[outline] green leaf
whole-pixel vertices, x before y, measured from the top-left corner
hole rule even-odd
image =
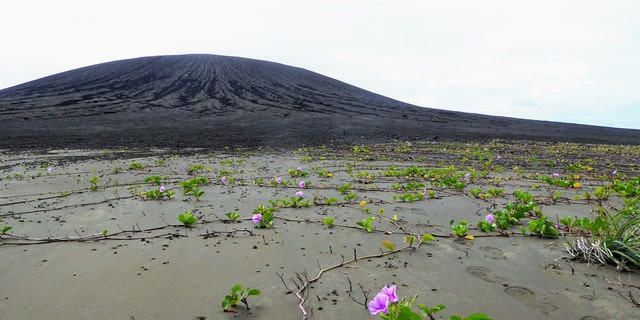
[[[397,319],[400,320],[422,320],[422,317],[418,314],[412,311],[410,307],[407,305],[402,305],[400,306],[399,307],[399,311]]]
[[[226,311],[230,308],[231,304],[230,305],[232,297],[229,295],[226,295],[222,301],[222,305],[221,305],[223,310]]]
[[[238,284],[236,284],[231,290],[232,293],[234,294],[238,292],[243,290],[243,289],[242,285]]]
[[[387,248],[391,251],[393,251],[395,247],[395,246],[391,241],[385,240],[383,242],[382,240],[382,245]]]
[[[256,289],[252,289],[248,291],[248,295],[251,296],[256,296],[261,294],[260,290]]]
[[[422,236],[421,238],[423,242],[427,242],[435,240],[435,237],[431,234],[427,233],[423,235]]]

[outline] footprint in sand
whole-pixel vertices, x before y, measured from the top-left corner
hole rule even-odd
[[[504,284],[508,281],[504,278],[495,276],[491,270],[485,267],[481,266],[470,266],[465,270],[469,273],[475,277],[488,282],[493,283]]]
[[[501,249],[500,249],[493,247],[488,246],[484,246],[479,248],[484,254],[486,258],[494,259],[495,260],[506,259],[506,257]]]
[[[556,311],[558,307],[550,303],[539,301],[538,300],[534,292],[529,289],[524,287],[514,286],[510,286],[505,289],[505,293],[517,300],[522,302],[529,307],[537,310],[545,315],[549,315],[549,313]]]
[[[463,238],[456,238],[453,242],[456,249],[461,251],[465,251],[465,252],[469,250],[473,247],[474,244],[473,241],[468,240]]]

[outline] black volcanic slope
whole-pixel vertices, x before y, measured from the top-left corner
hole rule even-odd
[[[95,148],[123,146],[194,147],[298,146],[315,144],[348,143],[440,138],[469,140],[499,138],[608,143],[640,144],[640,130],[630,130],[504,118],[418,107],[387,98],[307,70],[270,62],[241,58],[211,55],[183,55],[148,57],[111,62],[64,72],[0,91],[0,148],[84,147]]]

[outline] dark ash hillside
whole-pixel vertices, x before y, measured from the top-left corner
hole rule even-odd
[[[110,62],[60,73],[0,91],[0,148],[39,148],[62,147],[84,148],[129,147],[253,147],[257,146],[294,147],[309,145],[424,139],[480,140],[496,138],[626,144],[640,144],[640,131],[479,115],[419,107],[390,99],[307,70],[270,62],[242,58],[210,55],[181,55],[148,57]]]

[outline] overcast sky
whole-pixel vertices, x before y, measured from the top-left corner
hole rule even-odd
[[[398,100],[426,107],[532,119],[591,124],[640,129],[640,1],[630,0],[602,1],[584,0],[523,1],[503,0],[465,1],[397,0],[329,1],[240,0],[210,1],[113,0],[109,1],[33,0],[12,0],[0,4],[0,89],[68,70],[104,62],[153,55],[207,53],[244,57],[277,62],[307,69]]]

